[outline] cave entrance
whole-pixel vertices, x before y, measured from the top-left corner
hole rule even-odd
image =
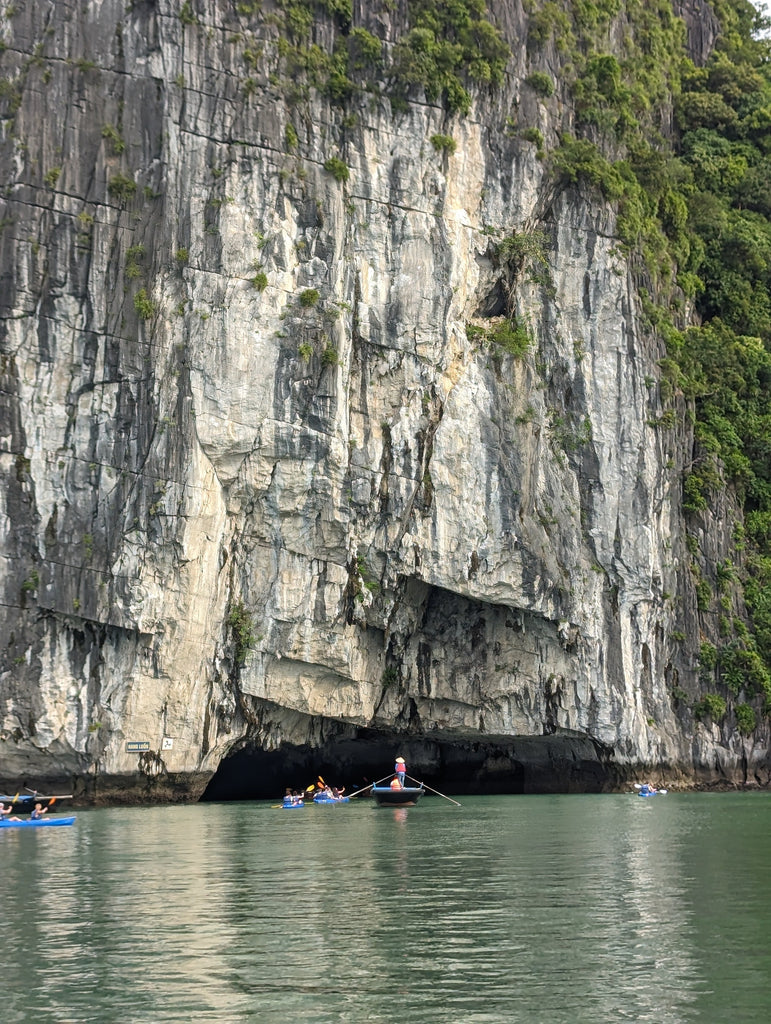
[[[205,801],[275,799],[283,795],[287,787],[303,791],[321,776],[331,786],[345,787],[347,794],[392,774],[395,757],[402,756],[406,759],[408,775],[448,795],[597,792],[612,788],[615,779],[607,749],[586,737],[556,735],[537,737],[488,737],[471,740],[397,735],[362,729],[353,736],[337,737],[316,747],[285,744],[274,750],[266,750],[247,739],[241,747],[224,758],[201,798]]]

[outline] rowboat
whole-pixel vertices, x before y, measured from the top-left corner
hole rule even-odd
[[[69,826],[74,824],[76,820],[76,816],[64,817],[49,817],[45,816],[38,819],[25,819],[18,821],[7,820],[7,819],[0,820],[0,829],[15,828],[31,828],[65,826]]]
[[[371,793],[379,806],[402,807],[415,805],[421,796],[425,794],[424,786],[409,786],[397,788],[393,788],[376,784],[371,787]]]

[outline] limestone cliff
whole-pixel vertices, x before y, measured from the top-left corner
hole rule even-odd
[[[467,116],[419,92],[398,105],[376,87],[334,102],[286,58],[286,15],[303,4],[101,0],[72,5],[44,1],[6,7],[2,23],[0,283],[3,649],[0,682],[0,781],[72,781],[89,796],[195,797],[230,753],[334,760],[342,774],[371,767],[363,751],[404,749],[413,765],[439,780],[450,762],[482,785],[558,788],[611,786],[651,769],[684,782],[768,782],[767,724],[750,737],[696,720],[681,695],[697,696],[700,619],[686,557],[680,480],[692,438],[662,427],[661,342],[645,325],[632,264],[618,244],[615,210],[594,191],[560,182],[543,156],[574,119],[564,90],[545,98],[527,82],[534,69],[559,77],[559,47],[528,48],[529,14],[519,2],[490,4],[489,15],[512,51],[500,86],[474,88]],[[354,4],[353,23],[393,48],[407,27],[405,3]],[[724,515],[703,518],[704,550],[725,558],[736,512],[726,494]],[[331,3],[313,10],[312,39],[327,54],[344,31]],[[704,9],[693,20],[692,45],[709,49],[715,28]],[[490,341],[506,317],[511,345]],[[607,30],[611,45],[625,30],[619,16]]]

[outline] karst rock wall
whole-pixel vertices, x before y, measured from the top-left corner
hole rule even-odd
[[[690,437],[660,429],[659,342],[643,330],[633,272],[618,246],[613,209],[591,192],[557,185],[535,143],[504,129],[511,109],[540,126],[547,148],[571,122],[570,106],[559,93],[546,104],[528,89],[527,17],[519,3],[493,3],[490,14],[513,50],[503,87],[478,93],[467,118],[418,97],[403,113],[369,93],[341,112],[311,88],[294,98],[279,75],[277,23],[226,2],[181,4],[108,0],[20,5],[3,19],[0,236],[2,655],[0,686],[0,778],[91,780],[110,788],[197,796],[226,754],[245,741],[270,750],[370,727],[406,737],[506,746],[516,737],[563,736],[605,752],[618,780],[652,766],[688,782],[765,780],[763,735],[748,740],[697,722],[672,699],[672,687],[696,687],[694,651],[671,635],[697,616],[692,584],[684,567],[680,477]],[[514,234],[543,237],[547,273],[500,267],[494,243]],[[532,340],[522,358],[485,343],[470,326],[494,324],[508,302]],[[388,43],[398,37],[404,12],[361,3],[353,17]],[[735,512],[727,495],[725,513],[706,524],[717,555],[727,544]],[[335,23],[320,13],[314,32],[328,46]],[[433,134],[452,136],[455,153],[431,145]],[[555,72],[560,55],[546,48],[540,65]]]

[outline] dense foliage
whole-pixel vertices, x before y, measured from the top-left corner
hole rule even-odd
[[[464,84],[464,77],[473,83],[500,84],[510,51],[497,30],[486,18],[486,0],[412,0],[409,6],[413,26],[395,48],[393,74],[398,93],[405,97],[413,86],[421,87],[430,101],[443,95],[451,111],[468,113],[472,98]]]
[[[344,103],[357,93],[385,89],[394,109],[405,109],[410,100],[423,96],[431,102],[442,101],[454,113],[467,114],[471,105],[469,86],[500,85],[510,52],[499,31],[487,18],[485,0],[411,0],[407,6],[408,28],[387,56],[382,41],[362,27],[352,27],[352,0],[278,0],[279,7],[284,11],[286,35],[280,46],[289,77],[301,72],[307,73],[310,83],[337,103]],[[314,16],[320,10],[334,16],[339,36],[330,54],[311,41]],[[394,6],[385,1],[383,7]]]
[[[677,193],[686,203],[687,217],[683,229],[689,247],[681,265],[695,285],[697,309],[704,321],[701,327],[670,334],[670,347],[683,373],[682,384],[696,400],[696,456],[684,485],[686,508],[703,510],[727,480],[733,485],[743,503],[746,537],[736,539],[746,549],[742,579],[755,630],[750,634],[724,616],[719,623],[725,641],[715,667],[716,677],[733,692],[764,693],[771,698],[771,387],[771,67],[769,41],[755,37],[760,24],[755,10],[742,0],[716,5],[724,31],[706,67],[698,68],[686,61],[676,111],[682,135],[677,159],[672,161],[671,173],[678,179]],[[745,710],[738,727],[745,732],[751,716]],[[714,576],[719,594],[723,584],[719,565]]]
[[[684,506],[695,517],[709,509],[714,498],[730,483],[744,509],[744,528],[737,531],[736,553],[742,556],[742,571],[698,564],[695,539],[692,549],[699,610],[717,614],[722,642],[710,664],[701,666],[704,682],[721,682],[733,696],[771,693],[771,189],[771,45],[760,33],[764,22],[746,0],[718,0],[714,4],[722,29],[713,53],[703,68],[684,57],[684,29],[666,2],[624,5],[631,25],[622,58],[592,48],[592,36],[569,19],[552,18],[549,33],[559,33],[562,47],[573,47],[577,135],[565,135],[550,160],[555,173],[567,181],[588,183],[619,206],[619,233],[630,256],[637,259],[650,323],[666,337],[670,358],[663,362],[665,397],[684,393],[694,403],[696,447],[684,481]],[[732,615],[728,583],[742,587],[754,628],[750,631]],[[671,103],[677,131],[665,138],[655,118]],[[736,705],[737,727],[745,733],[752,718],[747,705]],[[685,326],[689,301],[700,317],[700,326]],[[536,31],[544,37],[543,16]]]

